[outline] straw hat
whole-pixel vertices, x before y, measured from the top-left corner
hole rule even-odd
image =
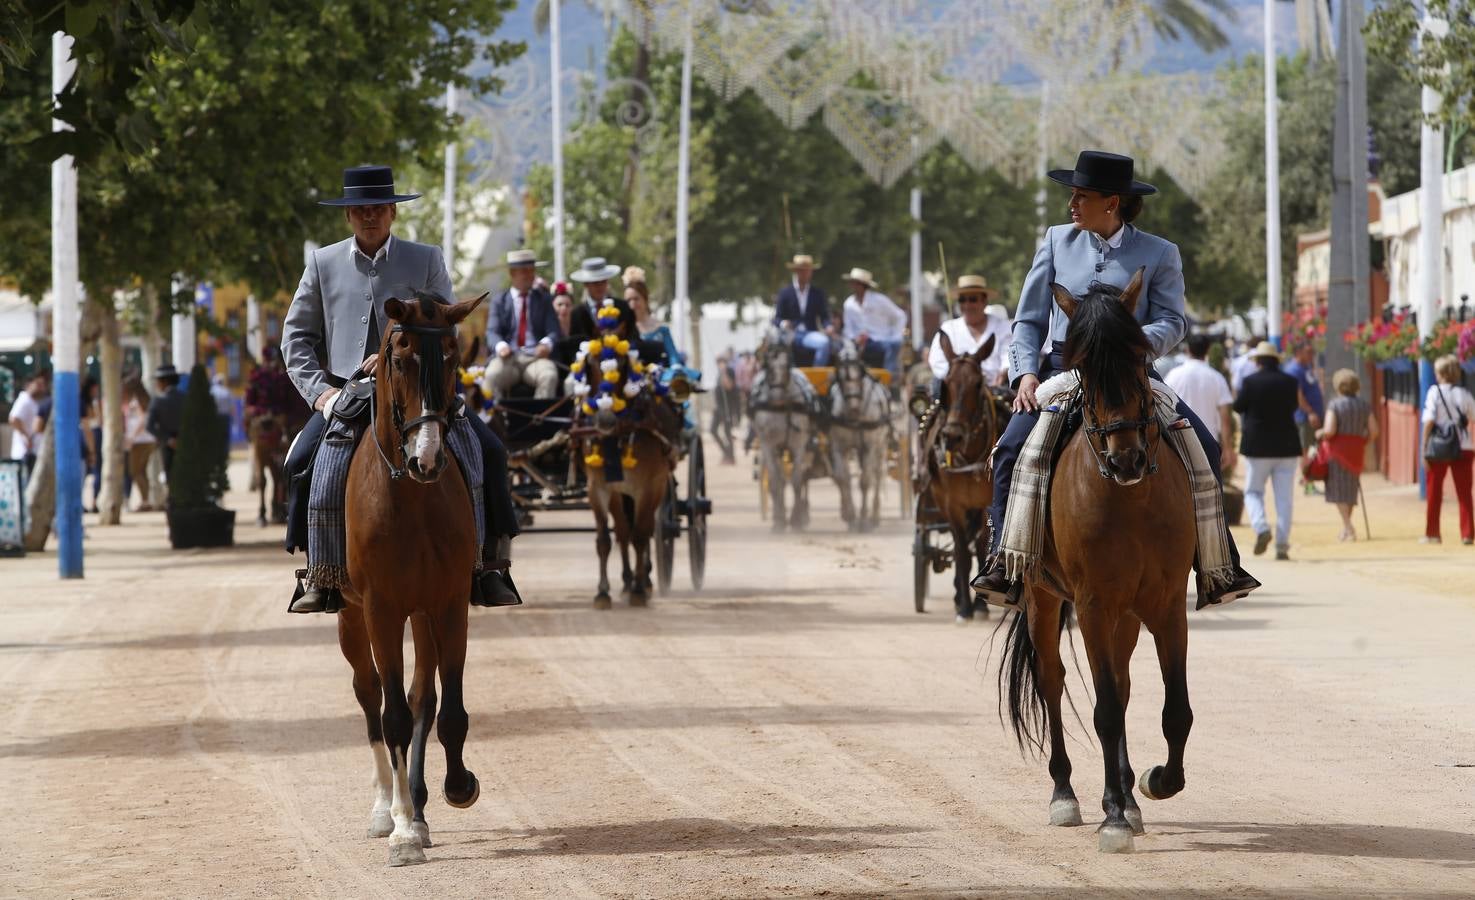
[[[957,288],[951,292],[951,297],[960,297],[966,294],[982,294],[986,303],[995,299],[1000,295],[1000,291],[988,287],[986,279],[980,275],[969,274],[960,276],[957,280]]]
[[[790,270],[794,270],[800,268],[808,268],[813,270],[817,270],[822,267],[815,262],[812,256],[807,254],[796,254],[786,266]]]
[[[854,266],[842,279],[848,282],[859,282],[866,285],[874,290],[880,290],[879,285],[874,281],[871,271],[860,268]]]
[[[1281,355],[1278,349],[1268,341],[1262,341],[1251,351],[1250,356],[1255,359],[1268,358],[1272,359],[1278,362],[1281,360]]]
[[[522,266],[541,267],[548,265],[546,261],[537,261],[535,252],[529,249],[515,249],[507,252],[506,257],[506,264],[509,268]]]

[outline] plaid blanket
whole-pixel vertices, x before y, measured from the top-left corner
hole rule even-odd
[[[1043,550],[1053,458],[1071,412],[1078,401],[1078,378],[1071,372],[1050,379],[1036,391],[1042,407],[1040,418],[1031,432],[1015,466],[1002,537],[1002,551],[1007,576],[1011,581],[1037,576]],[[1221,490],[1206,455],[1189,422],[1177,414],[1178,397],[1164,385],[1153,382],[1154,402],[1165,438],[1184,463],[1192,491],[1198,542],[1196,562],[1201,575],[1210,586],[1228,583],[1233,577],[1226,526],[1223,514]]]

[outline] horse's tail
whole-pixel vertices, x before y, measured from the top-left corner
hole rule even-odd
[[[1010,619],[998,675],[999,707],[1001,722],[1007,709],[1009,722],[1021,750],[1032,748],[1043,754],[1047,737],[1047,712],[1044,698],[1040,692],[1037,675],[1038,653],[1031,637],[1026,614],[1021,611],[1013,614]],[[1072,606],[1068,603],[1062,605],[1059,616],[1059,630],[1056,640],[1071,628]]]

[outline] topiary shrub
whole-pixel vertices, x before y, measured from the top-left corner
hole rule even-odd
[[[168,474],[170,506],[182,509],[218,506],[219,501],[229,487],[227,470],[228,454],[228,435],[221,427],[219,414],[210,390],[209,376],[204,367],[198,364],[191,369],[173,464]]]

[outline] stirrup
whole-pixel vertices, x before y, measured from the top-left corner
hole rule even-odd
[[[997,583],[990,579],[999,570],[995,564],[990,563],[969,583],[976,596],[990,605],[1006,609],[1022,609],[1022,581],[1009,581],[1001,577]]]

